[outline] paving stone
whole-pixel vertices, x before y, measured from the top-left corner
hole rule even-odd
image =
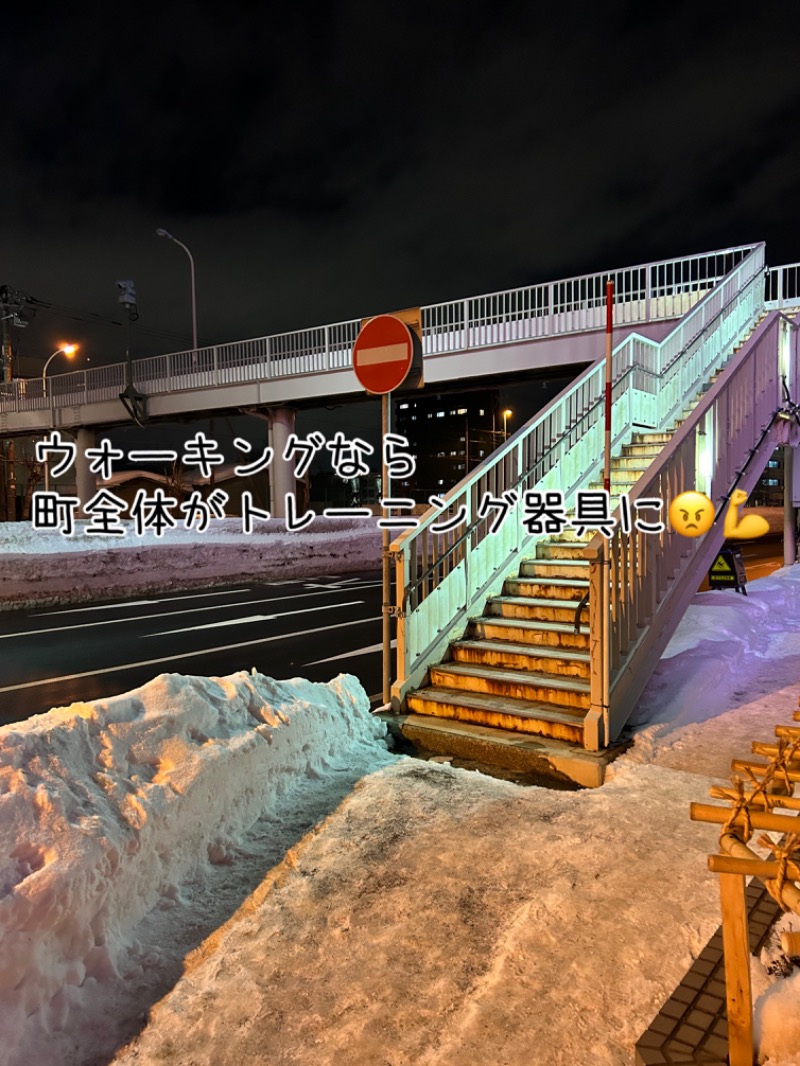
[[[720,1010],[725,1007],[725,1001],[724,997],[720,997],[713,995],[707,991],[696,1000],[695,1007],[698,1009],[715,1015],[719,1014]]]
[[[681,1002],[672,996],[663,1006],[660,1013],[665,1016],[670,1018],[677,1019],[683,1017],[687,1008],[687,1004]]]
[[[686,1022],[690,1025],[696,1027],[704,1032],[708,1031],[713,1024],[716,1015],[693,1009],[686,1017]]]
[[[698,1029],[684,1023],[676,1033],[676,1040],[687,1044],[692,1049],[698,1047],[702,1039],[705,1034],[704,1030]]]
[[[668,1036],[674,1032],[677,1024],[675,1020],[659,1015],[655,1018],[650,1027],[652,1031]]]
[[[636,1066],[727,1066],[728,1035],[722,930],[720,926],[700,953],[693,965],[636,1046]],[[747,901],[749,920],[749,938],[751,950],[755,955],[768,939],[775,920],[780,913],[779,908],[759,882],[753,881],[747,889]]]
[[[636,1062],[637,1066],[664,1066],[668,1061],[660,1050],[653,1048],[642,1048],[637,1044],[636,1053]]]

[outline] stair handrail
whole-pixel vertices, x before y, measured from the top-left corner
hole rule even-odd
[[[797,395],[798,369],[779,338],[795,324],[782,322],[780,312],[771,311],[629,492],[629,502],[652,497],[663,499],[662,519],[667,527],[662,534],[622,534],[618,526],[609,542],[599,534],[590,541],[583,553],[590,563],[590,658],[591,705],[588,718],[594,722],[601,748],[617,739],[662,651],[724,539],[722,518],[726,502],[737,485],[751,492],[780,435],[775,426],[779,409],[786,405],[785,380]],[[697,488],[700,453],[714,459],[709,497],[720,502],[711,531],[697,539],[682,537],[668,529],[667,513],[671,500],[683,490]]]
[[[536,476],[537,488],[551,488],[546,478],[565,457],[579,460],[565,464],[570,482],[563,493],[565,501],[598,465],[601,447],[595,447],[592,459],[586,457],[587,431],[599,424],[605,384],[603,359],[599,359],[444,496],[446,514],[464,511],[465,530],[457,536],[434,534],[431,529],[444,508],[431,506],[419,519],[419,524],[394,540],[389,550],[396,568],[394,612],[398,619],[397,668],[392,700],[401,703],[408,689],[418,684],[428,663],[483,596],[507,574],[521,550],[537,538],[522,531],[521,522],[506,520],[492,540],[497,550],[487,551],[489,519],[478,514],[479,489],[491,485],[497,498],[517,491],[517,500],[508,506],[517,511],[520,491]],[[667,353],[669,368],[680,368],[682,351],[692,361],[703,344],[702,337],[716,337],[714,326],[729,322],[736,336],[763,303],[763,287],[758,284],[763,274],[764,243],[755,246],[715,287],[703,296],[659,345],[638,335],[622,342],[611,354],[614,385],[613,410],[616,446],[632,434],[634,421],[642,421],[635,394],[644,394],[644,407],[659,393],[662,353]],[[423,620],[420,607],[436,592],[436,604]],[[645,347],[650,357],[642,360]]]

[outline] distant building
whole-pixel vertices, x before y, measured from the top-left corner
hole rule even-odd
[[[768,461],[761,477],[752,491],[748,500],[748,506],[783,507],[784,475],[784,447],[779,447],[773,453]]]
[[[481,463],[503,440],[503,420],[499,408],[499,389],[487,389],[460,393],[421,394],[397,401],[394,406],[394,431],[408,439],[410,452],[416,459],[416,473],[403,481],[392,481],[392,494],[409,496],[425,503],[431,495],[444,493],[454,486],[471,470]]]

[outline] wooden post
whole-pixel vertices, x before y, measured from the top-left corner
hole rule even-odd
[[[739,874],[719,874],[720,886],[727,1003],[729,1054],[729,1066],[753,1066],[752,999],[751,995],[750,962],[745,886],[745,877]]]

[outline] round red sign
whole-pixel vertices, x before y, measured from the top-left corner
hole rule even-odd
[[[413,353],[413,336],[408,326],[396,316],[385,314],[372,319],[364,325],[357,338],[353,350],[353,367],[359,382],[366,391],[375,394],[386,394],[399,387],[405,379],[412,365]]]

